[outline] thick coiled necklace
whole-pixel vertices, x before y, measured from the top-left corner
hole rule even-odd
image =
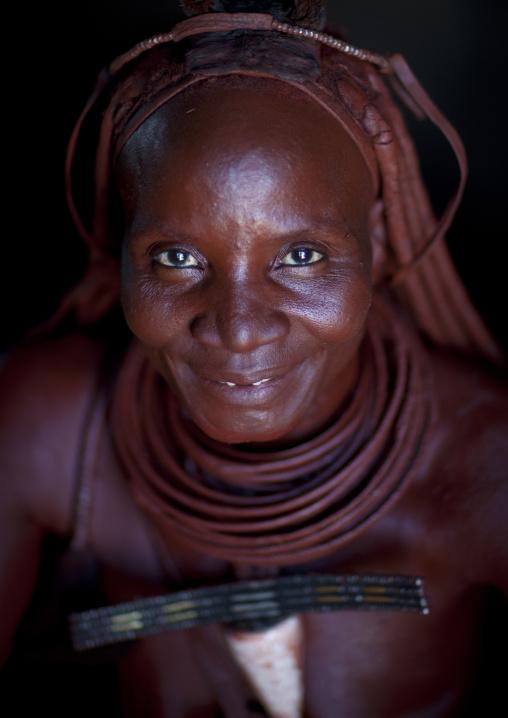
[[[289,449],[258,453],[215,441],[204,434],[185,416],[171,390],[145,356],[141,347],[134,341],[126,356],[112,400],[111,423],[115,447],[137,502],[150,519],[168,547],[182,545],[237,566],[277,568],[302,564],[331,554],[376,521],[397,499],[418,467],[431,423],[431,402],[423,351],[412,330],[399,318],[395,309],[384,299],[377,297],[371,310],[362,347],[359,379],[351,400],[331,427],[311,440]]]

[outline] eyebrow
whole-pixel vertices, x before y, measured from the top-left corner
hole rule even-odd
[[[139,241],[145,241],[150,235],[155,241],[155,235],[161,238],[172,241],[178,241],[195,243],[196,240],[191,236],[178,231],[167,225],[164,226],[159,223],[146,222],[143,226],[132,229],[131,231],[127,233],[129,244]]]
[[[271,245],[280,247],[284,243],[290,243],[302,240],[312,241],[313,239],[321,244],[331,252],[339,250],[337,240],[348,243],[357,241],[357,235],[347,217],[338,228],[337,223],[332,232],[332,222],[326,222],[320,221],[299,229],[266,237]],[[194,245],[198,250],[203,244],[203,240],[199,237],[187,234],[174,227],[171,223],[171,218],[163,219],[159,218],[154,222],[148,218],[137,227],[133,229],[131,233],[127,233],[127,244],[130,248],[140,243],[146,243],[148,251],[149,246],[161,241],[166,241],[176,244],[181,243]]]
[[[134,240],[147,234],[152,234],[156,233],[172,241],[181,241],[200,242],[199,238],[184,233],[174,228],[168,223],[153,223],[147,222],[145,225],[135,229],[130,234]],[[316,223],[304,228],[282,233],[273,239],[283,237],[291,241],[297,240],[301,237],[303,238],[314,233],[318,233],[322,235],[331,235],[330,226],[320,223]],[[355,233],[348,223],[344,223],[344,228],[345,232],[339,234],[345,238],[350,236],[354,237]]]

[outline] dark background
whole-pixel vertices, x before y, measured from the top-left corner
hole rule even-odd
[[[65,147],[75,121],[95,83],[96,76],[103,65],[141,39],[168,29],[182,17],[176,0],[90,0],[86,3],[65,3],[57,13],[53,4],[26,4],[15,14],[9,33],[11,50],[4,78],[13,82],[5,92],[4,177],[8,178],[4,196],[3,247],[0,281],[2,307],[4,311],[2,342],[5,347],[18,339],[26,328],[52,313],[63,291],[75,282],[84,268],[84,252],[65,208],[63,177]],[[507,280],[502,253],[506,242],[505,209],[507,201],[505,124],[506,24],[503,3],[492,0],[380,0],[328,0],[329,23],[356,45],[380,52],[402,52],[433,99],[454,124],[465,141],[470,163],[470,175],[464,199],[448,237],[453,255],[474,300],[498,339],[508,349],[508,329],[504,315]],[[415,129],[424,171],[437,211],[441,211],[457,185],[458,177],[453,155],[428,121]]]

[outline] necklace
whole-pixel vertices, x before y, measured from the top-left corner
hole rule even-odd
[[[169,388],[143,354],[142,348],[134,341],[126,356],[112,400],[111,423],[116,450],[138,504],[146,512],[168,546],[179,544],[239,566],[280,567],[301,564],[330,554],[371,525],[389,508],[405,488],[419,463],[430,425],[430,398],[420,348],[413,334],[387,301],[377,296],[369,317],[361,355],[360,379],[350,403],[334,424],[315,438],[296,447],[267,453],[256,453],[212,440],[185,418]]]

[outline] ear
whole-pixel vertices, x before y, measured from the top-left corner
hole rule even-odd
[[[388,255],[387,250],[387,233],[384,212],[384,204],[382,200],[378,198],[372,207],[369,213],[368,227],[372,250],[372,268],[373,284],[376,285],[386,276]]]

